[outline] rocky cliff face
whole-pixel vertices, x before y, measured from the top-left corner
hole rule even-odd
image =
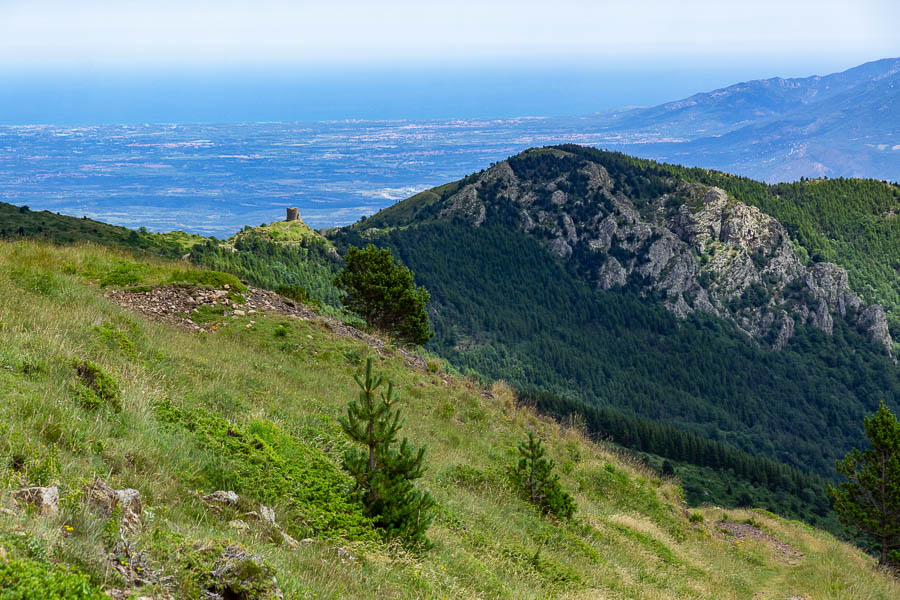
[[[830,334],[836,318],[842,318],[890,351],[891,343],[884,309],[879,305],[867,305],[849,289],[846,271],[831,263],[804,264],[794,251],[788,233],[779,222],[755,208],[736,201],[720,189],[669,180],[659,196],[637,199],[629,196],[627,187],[615,183],[602,165],[585,160],[576,161],[559,149],[530,151],[543,154],[544,163],[559,159],[560,169],[518,170],[508,162],[498,163],[445,201],[440,215],[462,217],[478,228],[493,218],[510,220],[543,242],[550,251],[571,262],[588,281],[602,289],[630,288],[663,301],[666,307],[680,317],[699,310],[729,319],[746,332],[777,350],[783,348],[798,325],[810,325]]]

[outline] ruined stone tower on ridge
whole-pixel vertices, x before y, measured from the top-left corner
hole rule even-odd
[[[290,222],[291,221],[295,221],[300,219],[299,209],[295,207],[288,207],[287,210],[286,221]]]

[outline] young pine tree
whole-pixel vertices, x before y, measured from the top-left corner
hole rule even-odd
[[[900,422],[882,402],[876,414],[864,419],[865,433],[872,447],[862,452],[854,448],[842,461],[837,462],[837,470],[849,479],[836,488],[829,486],[829,493],[834,501],[834,508],[844,523],[873,542],[874,547],[880,551],[880,564],[900,567],[900,482]]]
[[[396,400],[392,383],[388,383],[387,391],[376,396],[376,392],[383,382],[382,377],[372,374],[372,358],[366,361],[365,378],[354,376],[360,388],[359,398],[349,403],[346,418],[340,418],[339,423],[346,434],[364,447],[347,450],[343,460],[343,468],[355,479],[354,496],[365,508],[368,515],[381,530],[385,539],[397,539],[412,547],[428,547],[425,535],[433,517],[432,510],[435,504],[431,496],[426,492],[415,489],[413,482],[424,475],[424,447],[415,452],[405,438],[397,445],[397,435],[402,425],[399,411],[392,408]]]
[[[554,462],[544,457],[545,451],[540,440],[529,432],[528,439],[520,443],[518,449],[521,457],[518,464],[512,471],[513,480],[531,503],[535,505],[544,512],[562,518],[569,518],[574,514],[576,506],[572,497],[564,490],[559,482],[559,475],[553,472]]]

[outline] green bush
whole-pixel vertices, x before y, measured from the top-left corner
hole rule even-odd
[[[100,279],[100,283],[101,287],[114,286],[128,286],[140,282],[142,278],[142,272],[146,270],[147,264],[135,263],[128,261],[120,261],[114,269],[103,275]]]
[[[283,506],[284,524],[291,533],[301,537],[346,537],[352,539],[371,539],[375,537],[370,520],[363,514],[360,506],[345,497],[350,481],[325,454],[282,431],[269,421],[255,421],[245,428],[232,423],[217,415],[201,410],[186,413],[168,402],[156,405],[157,416],[164,422],[183,427],[192,433],[197,445],[215,455],[215,460],[198,467],[204,481],[192,482],[215,489],[230,489],[261,502]]]
[[[93,329],[107,345],[121,352],[126,356],[130,358],[135,358],[138,354],[137,348],[132,340],[123,332],[110,322],[107,322]]]
[[[13,560],[8,562],[0,561],[0,600],[108,600],[108,597],[92,587],[87,576],[74,570],[55,565],[49,565],[29,560]]]
[[[117,411],[121,410],[120,388],[113,378],[92,362],[84,361],[75,364],[76,379],[72,385],[72,391],[81,405],[90,410],[105,406]]]

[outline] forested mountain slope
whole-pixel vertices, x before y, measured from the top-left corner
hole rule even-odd
[[[824,474],[832,473],[833,460],[861,441],[860,417],[883,400],[894,407],[900,394],[897,368],[888,352],[891,343],[885,311],[871,300],[889,296],[890,283],[878,278],[866,301],[859,299],[841,267],[820,261],[821,250],[808,250],[796,239],[827,237],[807,215],[814,203],[797,192],[782,203],[785,214],[794,213],[797,234],[755,206],[784,198],[776,188],[716,173],[666,166],[613,153],[568,146],[526,152],[459,182],[418,195],[332,236],[340,244],[378,243],[392,247],[432,295],[431,309],[437,334],[431,346],[454,363],[527,388],[546,389],[691,430],[706,437]],[[850,281],[864,269],[863,252],[877,242],[862,240],[853,250]],[[872,237],[880,243],[882,230],[894,235],[893,221],[883,217],[885,225]],[[816,194],[831,189],[825,181],[799,190]],[[896,189],[879,183],[888,202],[896,202]],[[891,247],[887,261],[897,260],[899,250]],[[851,219],[861,210],[853,205],[848,210]]]

